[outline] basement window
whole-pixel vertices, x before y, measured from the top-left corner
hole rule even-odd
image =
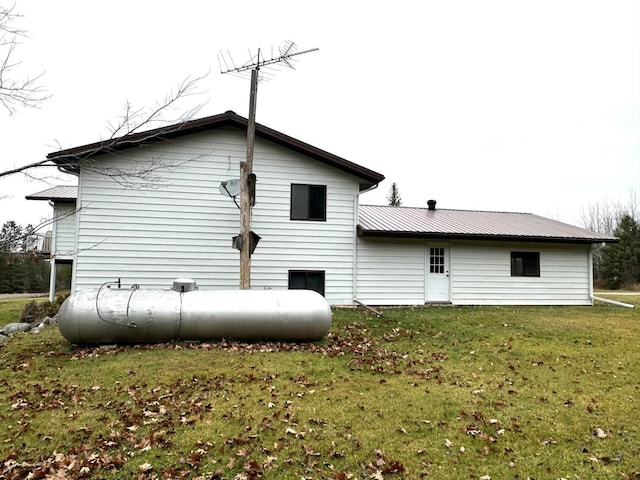
[[[325,292],[325,271],[299,270],[289,270],[288,275],[288,289],[303,289],[312,290],[324,296]]]
[[[291,184],[290,220],[296,220],[321,221],[326,221],[326,185]]]
[[[539,252],[519,252],[513,251],[511,254],[511,276],[540,277],[540,256]]]

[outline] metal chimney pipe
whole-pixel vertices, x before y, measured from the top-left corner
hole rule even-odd
[[[432,199],[427,201],[428,209],[430,211],[435,211],[436,207],[436,202],[437,201]]]

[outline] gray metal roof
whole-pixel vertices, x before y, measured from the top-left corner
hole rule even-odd
[[[49,200],[61,202],[73,202],[77,197],[77,186],[56,186],[37,193],[32,194],[25,197],[28,200]]]
[[[571,243],[586,243],[617,242],[616,238],[529,213],[518,213],[460,210],[401,207],[360,205],[358,233],[363,236],[418,238],[503,240]]]

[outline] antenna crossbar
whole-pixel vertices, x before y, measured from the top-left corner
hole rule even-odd
[[[237,73],[255,69],[259,69],[264,66],[273,64],[283,62],[290,67],[292,67],[291,63],[287,60],[292,57],[303,54],[319,50],[318,48],[314,48],[292,53],[290,51],[293,45],[292,43],[281,55],[267,59],[261,59],[261,51],[259,50],[255,61],[251,63],[248,63],[239,67],[230,68],[223,56],[223,61],[225,65],[226,69],[221,69],[222,74],[233,72]]]

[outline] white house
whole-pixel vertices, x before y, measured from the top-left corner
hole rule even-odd
[[[449,303],[457,305],[592,305],[592,245],[617,239],[532,214],[436,209],[436,201],[430,201],[427,208],[361,206],[359,213],[357,267],[357,298],[364,303],[387,305],[433,303]]]
[[[333,305],[351,305],[358,301],[373,305],[400,305],[439,302],[455,304],[592,304],[591,245],[617,239],[530,214],[461,211],[437,209],[434,202],[427,208],[360,206],[360,195],[385,179],[378,173],[258,124],[256,130],[253,171],[257,176],[256,203],[252,210],[252,230],[261,237],[251,259],[251,288],[256,289],[308,288],[319,291]],[[245,160],[247,119],[227,111],[220,115],[48,154],[63,170],[78,175],[77,192],[51,189],[26,198],[52,200],[56,215],[63,215],[54,230],[54,260],[73,261],[73,290],[95,288],[119,278],[122,284],[138,284],[145,288],[167,288],[176,277],[194,278],[201,289],[231,289],[239,287],[239,252],[232,247],[232,238],[239,233],[239,211],[232,187],[239,176],[239,163]],[[75,197],[74,208],[67,203]]]

